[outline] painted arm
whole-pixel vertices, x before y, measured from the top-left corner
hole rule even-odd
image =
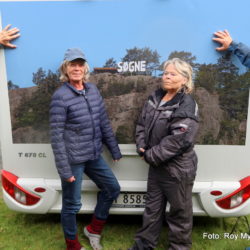
[[[213,40],[221,44],[221,47],[217,47],[216,50],[219,51],[229,51],[235,55],[236,55],[243,65],[249,68],[250,68],[250,47],[249,47],[242,43],[238,43],[234,41],[227,30],[223,30],[225,31],[218,31],[214,33],[215,37],[214,36]]]

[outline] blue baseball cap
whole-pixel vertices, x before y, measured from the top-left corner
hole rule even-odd
[[[82,49],[76,48],[70,48],[68,49],[67,49],[64,56],[64,60],[68,61],[72,61],[76,59],[81,59],[85,61],[86,61],[86,59],[84,53],[80,50]]]

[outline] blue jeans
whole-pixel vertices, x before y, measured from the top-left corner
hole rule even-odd
[[[106,220],[109,214],[109,210],[113,202],[118,196],[120,192],[120,186],[116,178],[111,170],[107,164],[101,156],[100,158],[71,166],[72,172],[76,180],[71,183],[61,180],[62,186],[62,202],[61,221],[64,233],[65,238],[70,239],[75,239],[77,232],[76,215],[82,206],[81,201],[81,189],[83,171],[94,182],[100,190],[97,197],[97,203],[95,209],[94,214],[96,218],[102,220]]]

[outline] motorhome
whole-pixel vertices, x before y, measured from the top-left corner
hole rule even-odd
[[[103,154],[117,177],[121,186],[121,193],[110,210],[110,214],[142,214],[145,204],[148,165],[137,155],[134,140],[134,129],[137,117],[149,93],[159,86],[161,79],[160,64],[169,57],[179,57],[187,59],[194,67],[194,80],[196,88],[194,95],[200,110],[200,130],[195,148],[199,160],[197,174],[193,189],[193,215],[217,217],[240,216],[250,214],[250,143],[249,94],[249,72],[233,58],[229,58],[215,51],[216,44],[211,41],[212,32],[226,27],[236,36],[250,44],[249,37],[245,36],[243,30],[250,30],[243,14],[232,20],[226,19],[225,13],[221,11],[225,6],[229,7],[226,0],[216,2],[217,8],[212,7],[211,1],[184,1],[182,5],[174,1],[135,1],[127,1],[37,1],[20,2],[6,1],[0,3],[2,27],[11,22],[21,29],[22,37],[14,42],[19,46],[14,50],[0,50],[0,134],[3,170],[1,171],[3,196],[6,205],[13,210],[26,213],[59,213],[61,209],[61,182],[55,166],[53,154],[49,141],[48,112],[50,97],[55,88],[59,85],[56,71],[60,64],[65,50],[69,47],[78,46],[84,50],[92,68],[105,65],[105,59],[116,58],[109,67],[117,68],[116,60],[125,62],[146,61],[142,73],[139,66],[137,72],[91,72],[91,81],[95,82],[105,100],[106,107],[119,143],[123,157],[119,162],[114,163],[105,149]],[[96,202],[97,188],[91,180],[84,178],[82,185],[82,207],[79,213],[92,213]],[[250,6],[250,2],[233,6],[235,13],[244,13]],[[112,22],[113,30],[101,26],[103,17],[107,23]],[[113,23],[118,19],[127,21],[121,28],[120,22]],[[66,7],[68,12],[67,19],[64,14]],[[221,17],[214,22],[214,16]],[[239,33],[237,27],[241,27],[242,33]],[[91,20],[91,24],[86,24],[86,20]],[[131,14],[127,19],[126,11]]]

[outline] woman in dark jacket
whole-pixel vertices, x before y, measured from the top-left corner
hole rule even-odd
[[[135,237],[135,244],[130,250],[152,249],[156,247],[164,218],[166,218],[169,231],[168,235],[169,249],[184,250],[191,249],[192,215],[192,189],[197,167],[197,158],[193,149],[195,137],[198,129],[198,124],[197,107],[196,103],[190,94],[193,90],[192,75],[192,69],[189,64],[177,58],[165,62],[161,89],[156,90],[148,99],[144,106],[136,128],[136,142],[138,152],[150,166],[149,168],[146,205],[143,217],[143,226],[137,233]],[[169,214],[165,215],[167,202],[170,206]]]
[[[81,192],[82,178],[84,171],[90,179],[94,181],[100,190],[97,198],[97,202],[91,224],[84,228],[84,234],[89,238],[91,246],[95,250],[103,249],[100,244],[101,232],[108,216],[110,207],[119,194],[120,187],[118,182],[111,170],[104,160],[101,155],[103,142],[108,148],[114,161],[118,160],[122,157],[105,109],[103,100],[98,90],[95,85],[88,82],[89,68],[84,55],[80,49],[74,48],[66,50],[64,61],[60,68],[61,76],[61,80],[65,82],[54,94],[52,98],[50,109],[51,142],[55,158],[57,170],[61,178],[62,188],[62,202],[61,221],[68,250],[77,250],[84,249],[79,243],[77,235],[76,214],[81,209]]]

